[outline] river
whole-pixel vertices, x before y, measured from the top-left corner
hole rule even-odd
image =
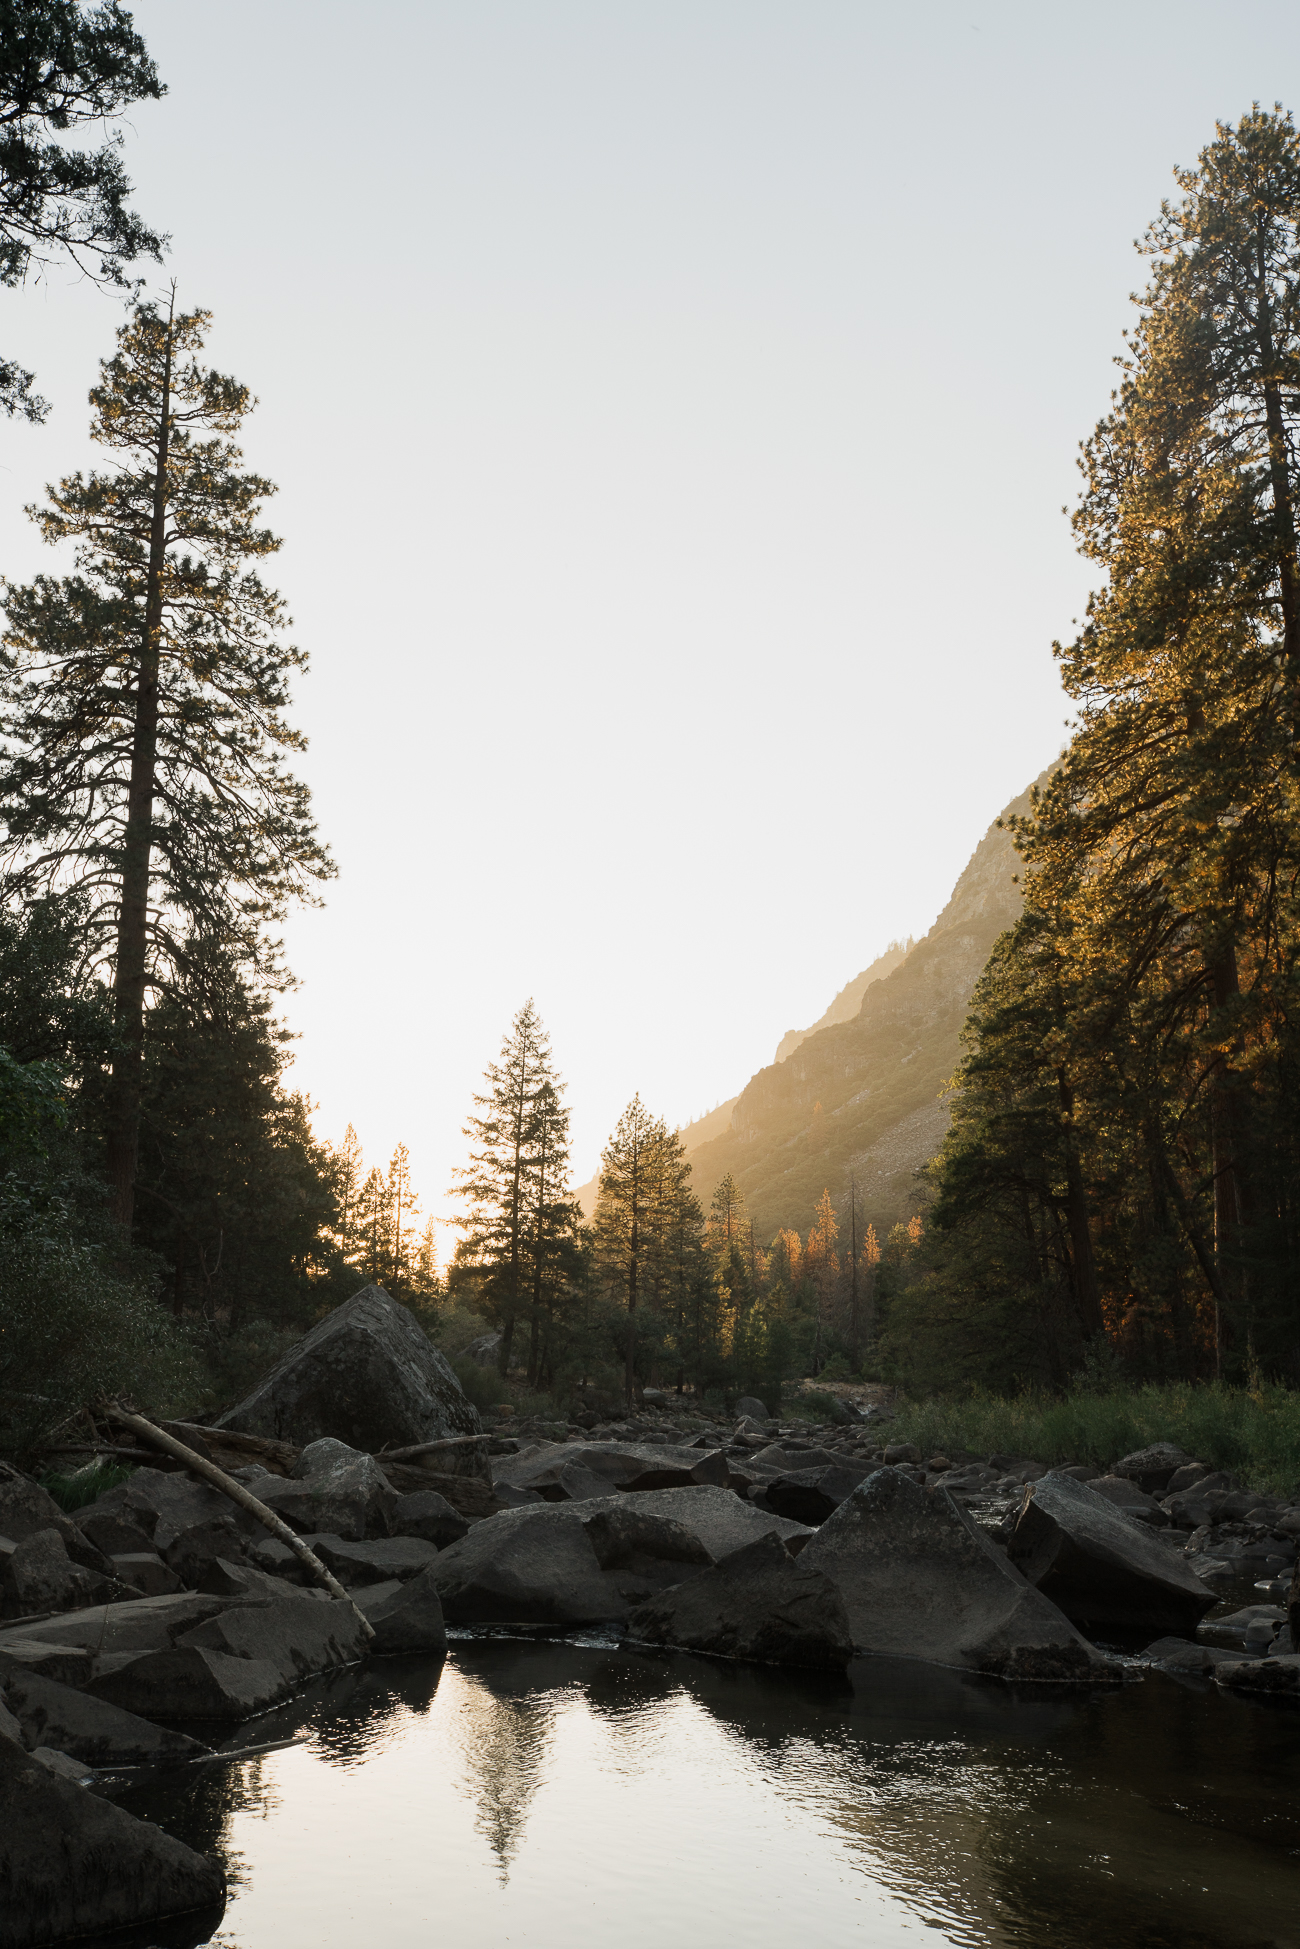
[[[914,1664],[858,1661],[844,1681],[590,1643],[460,1638],[445,1660],[381,1661],[304,1696],[257,1735],[301,1739],[284,1751],[119,1786],[114,1798],[226,1861],[232,1896],[213,1943],[239,1949],[724,1949],[724,1945],[1009,1945],[1041,1949],[1300,1949],[1300,1710],[1284,1703],[1245,1700],[1161,1675],[1088,1696],[1011,1688]]]

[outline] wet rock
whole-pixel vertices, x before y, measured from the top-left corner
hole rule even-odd
[[[1194,1464],[1195,1459],[1180,1448],[1167,1442],[1157,1442],[1124,1457],[1113,1466],[1112,1474],[1119,1477],[1127,1477],[1148,1493],[1162,1493],[1167,1491],[1174,1475],[1180,1470]]]
[[[810,1526],[821,1524],[875,1467],[875,1463],[854,1463],[842,1462],[831,1466],[804,1470],[776,1477],[766,1484],[764,1493],[769,1507],[778,1514]]]
[[[438,1554],[436,1545],[411,1537],[387,1537],[368,1542],[351,1542],[332,1535],[309,1535],[306,1540],[318,1557],[345,1586],[374,1584],[394,1580],[404,1581],[423,1572]]]
[[[369,1650],[376,1655],[403,1655],[445,1652],[447,1640],[442,1605],[435,1580],[427,1570],[408,1581],[372,1585],[357,1592],[356,1601],[376,1631]]]
[[[627,1634],[638,1641],[756,1662],[842,1670],[854,1654],[848,1615],[838,1590],[828,1578],[791,1559],[776,1535],[764,1535],[683,1583],[679,1583],[630,1613]]]
[[[83,1788],[89,1786],[94,1778],[93,1770],[84,1762],[73,1759],[65,1752],[39,1745],[31,1753],[31,1758],[59,1777]]]
[[[174,1730],[165,1729],[84,1692],[28,1672],[11,1670],[4,1679],[4,1701],[18,1721],[25,1744],[31,1749],[39,1745],[52,1746],[93,1767],[174,1761],[200,1757],[207,1749],[198,1742]]]
[[[2,1936],[6,1949],[20,1949],[104,1934],[113,1928],[142,1927],[208,1909],[214,1929],[226,1894],[221,1866],[118,1807],[54,1775],[8,1741],[0,1740],[0,1888],[3,1892]]]
[[[467,1536],[439,1553],[425,1574],[433,1580],[449,1623],[501,1622],[546,1625],[576,1625],[622,1618],[627,1608],[602,1573],[591,1542],[570,1508],[544,1505],[504,1511],[476,1525]]]
[[[1191,1631],[1214,1600],[1180,1554],[1143,1530],[1093,1485],[1054,1472],[1028,1487],[1007,1546],[1012,1563],[1075,1623],[1090,1629],[1111,1625],[1170,1632]]]
[[[217,1426],[304,1444],[329,1436],[371,1453],[387,1444],[398,1447],[481,1430],[480,1419],[445,1358],[431,1344],[412,1314],[379,1287],[372,1284],[338,1307],[297,1343],[249,1396],[221,1418]]]
[[[847,1609],[855,1643],[862,1652],[921,1658],[937,1664],[973,1669],[1004,1678],[1079,1683],[1119,1679],[1119,1670],[1096,1652],[1069,1620],[1017,1570],[943,1489],[929,1494],[890,1467],[871,1474],[811,1537],[799,1559],[801,1567],[821,1571],[838,1587]]]
[[[258,1498],[299,1533],[326,1532],[351,1540],[387,1536],[397,1496],[380,1465],[371,1457],[334,1440],[319,1441],[304,1448],[291,1476],[267,1485]]]
[[[471,1525],[440,1493],[430,1490],[420,1490],[398,1496],[392,1510],[391,1525],[393,1535],[403,1537],[414,1537],[433,1544],[440,1549],[468,1534]]]
[[[1211,1646],[1173,1636],[1165,1636],[1148,1646],[1140,1655],[1144,1662],[1158,1665],[1177,1676],[1212,1677],[1220,1664],[1239,1661],[1243,1655],[1240,1651]]]
[[[1287,1655],[1257,1659],[1243,1657],[1223,1662],[1216,1666],[1214,1676],[1216,1683],[1227,1689],[1295,1697],[1300,1691],[1300,1656]]]

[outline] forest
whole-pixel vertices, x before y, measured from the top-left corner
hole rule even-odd
[[[1211,141],[1139,246],[1151,268],[1108,412],[1082,448],[1077,544],[1100,578],[1077,639],[1054,649],[1076,717],[1068,748],[1011,828],[1024,904],[975,984],[943,1149],[917,1180],[911,1219],[878,1227],[862,1201],[854,1157],[838,1155],[807,1228],[751,1218],[737,1169],[695,1181],[680,1136],[635,1095],[606,1144],[590,1223],[574,1198],[565,1089],[533,1002],[518,1010],[466,1119],[459,1241],[442,1268],[405,1148],[367,1168],[355,1131],[333,1146],[314,1134],[311,1102],[287,1086],[289,968],[278,932],[292,905],[319,901],[336,868],[313,817],[290,690],[308,672],[282,598],[264,577],[281,541],[263,521],[275,485],[246,466],[239,439],[254,402],[247,383],[204,362],[211,314],[127,291],[130,302],[89,397],[98,466],[63,479],[27,512],[62,568],[4,588],[0,829],[0,1385],[6,1446],[18,1452],[102,1391],[213,1413],[360,1282],[382,1282],[451,1354],[473,1399],[631,1399],[646,1385],[777,1403],[792,1380],[882,1379],[919,1396],[1149,1382],[1300,1383],[1297,959],[1300,948],[1300,605],[1296,438],[1300,404],[1300,142],[1289,113],[1257,109]],[[158,93],[157,72],[125,15],[46,9],[60,61],[9,73],[0,239],[2,280],[65,252],[110,287],[164,244],[133,212],[116,145],[72,154],[51,136]],[[35,375],[0,361],[0,404],[39,423]]]

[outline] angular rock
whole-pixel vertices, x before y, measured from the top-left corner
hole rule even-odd
[[[777,1514],[810,1526],[820,1525],[877,1465],[873,1463],[842,1463],[826,1467],[812,1468],[779,1476],[766,1483],[764,1493],[769,1507]]]
[[[1129,1478],[1112,1474],[1093,1477],[1086,1486],[1118,1508],[1133,1512],[1148,1512],[1157,1508],[1156,1499]]]
[[[266,1542],[251,1546],[248,1555],[249,1565],[292,1585],[310,1585],[311,1579],[301,1560],[291,1548],[276,1537]]]
[[[730,1472],[725,1454],[719,1449],[708,1451],[657,1444],[565,1442],[535,1445],[517,1455],[499,1458],[493,1464],[494,1483],[537,1492],[547,1501],[579,1501],[608,1495],[614,1489],[631,1493],[700,1485],[726,1486]]]
[[[404,1581],[422,1573],[438,1554],[437,1546],[413,1537],[387,1537],[367,1542],[353,1542],[326,1533],[305,1538],[315,1553],[344,1586],[377,1584],[392,1580]]]
[[[93,1782],[94,1773],[85,1762],[76,1760],[60,1750],[40,1746],[31,1751],[31,1758],[47,1768],[56,1775],[80,1787],[87,1787]]]
[[[147,1549],[142,1551],[115,1555],[110,1558],[115,1575],[120,1582],[142,1595],[152,1596],[175,1592],[183,1587],[182,1578],[154,1552]]]
[[[1077,1683],[1119,1680],[1120,1669],[1097,1653],[1056,1606],[1030,1584],[942,1488],[928,1493],[894,1469],[882,1468],[868,1477],[812,1536],[799,1557],[800,1568],[822,1571],[838,1588],[846,1606],[855,1644],[862,1652],[915,1658],[1008,1679]]]
[[[4,1681],[4,1701],[18,1720],[26,1746],[50,1745],[93,1767],[143,1763],[160,1763],[200,1757],[208,1748],[174,1730],[163,1729],[104,1700],[30,1673],[10,1670]]]
[[[415,1537],[433,1544],[440,1549],[468,1534],[470,1524],[441,1494],[432,1490],[417,1490],[397,1497],[391,1516],[392,1534],[401,1537]]]
[[[489,1369],[494,1368],[498,1365],[498,1358],[502,1335],[498,1332],[480,1335],[467,1346],[460,1357],[470,1360],[477,1366]]]
[[[696,1486],[651,1492],[637,1500],[646,1513],[668,1518],[692,1532],[716,1562],[764,1534],[774,1534],[790,1549],[814,1534],[806,1525],[759,1509],[726,1489],[709,1486]],[[589,1517],[598,1512],[592,1508],[584,1513]]]
[[[95,1653],[138,1652],[163,1648],[171,1644],[173,1636],[223,1608],[222,1598],[183,1591],[172,1595],[133,1599],[47,1619],[23,1633],[51,1646],[72,1646],[92,1649]],[[7,1642],[9,1633],[0,1633],[0,1647]]]
[[[89,1543],[110,1560],[120,1554],[132,1554],[152,1550],[153,1522],[146,1527],[127,1514],[102,1507],[102,1499],[76,1513],[73,1522]]]
[[[1180,1555],[1140,1527],[1095,1488],[1054,1472],[1027,1488],[1008,1546],[1009,1558],[1037,1588],[1079,1626],[1090,1629],[1111,1625],[1177,1634],[1192,1631],[1214,1599]]]
[[[467,1400],[449,1363],[431,1344],[410,1311],[373,1284],[336,1309],[299,1341],[249,1396],[221,1418],[217,1426],[305,1445],[327,1435],[369,1452],[481,1431],[479,1413]]]
[[[586,1624],[621,1618],[627,1609],[604,1575],[583,1527],[569,1508],[542,1506],[504,1511],[474,1526],[468,1536],[440,1552],[425,1574],[433,1580],[449,1623],[505,1622],[556,1626]]]
[[[0,1534],[17,1544],[39,1531],[52,1529],[58,1533],[72,1562],[85,1569],[104,1575],[110,1575],[106,1552],[96,1546],[58,1506],[42,1485],[8,1465],[0,1461]]]
[[[22,1734],[17,1720],[3,1703],[2,1694],[0,1694],[0,1739],[7,1739],[22,1746]]]
[[[11,1631],[0,1633],[0,1685],[9,1670],[28,1672],[52,1679],[61,1684],[76,1688],[88,1682],[93,1673],[94,1661],[90,1649],[49,1643]],[[33,1633],[40,1625],[32,1625]]]
[[[760,1399],[746,1396],[737,1400],[733,1411],[738,1419],[750,1418],[759,1422],[766,1422],[770,1417],[767,1408]]]
[[[602,1570],[620,1598],[629,1603],[639,1603],[712,1565],[713,1558],[693,1532],[678,1521],[643,1508],[648,1497],[638,1495],[585,1504],[579,1514]]]
[[[794,1446],[781,1442],[775,1442],[759,1449],[747,1458],[746,1464],[772,1475],[789,1474],[817,1468],[838,1466],[844,1458],[825,1449],[805,1444]]]
[[[319,1673],[356,1663],[364,1656],[368,1640],[352,1603],[307,1591],[289,1592],[233,1604],[175,1638],[176,1648],[198,1647],[273,1666],[287,1685],[296,1684]]]
[[[1242,1652],[1205,1645],[1172,1636],[1165,1636],[1150,1645],[1140,1654],[1143,1661],[1158,1665],[1177,1676],[1212,1677],[1218,1664],[1240,1661]]]
[[[56,1776],[7,1741],[0,1741],[0,1941],[9,1949],[34,1949],[39,1945],[101,1935],[115,1928],[143,1927],[200,1911],[209,1911],[210,1932],[219,1923],[226,1883],[221,1866],[119,1807]]]
[[[62,1534],[55,1528],[33,1530],[0,1560],[0,1615],[17,1618],[40,1612],[69,1610],[105,1601],[118,1589],[114,1581],[71,1561]]]
[[[398,1497],[378,1463],[372,1457],[332,1440],[313,1443],[301,1455],[293,1476],[260,1486],[260,1500],[300,1533],[331,1533],[352,1541],[389,1535],[390,1517]]]
[[[1172,1443],[1158,1442],[1126,1456],[1113,1465],[1112,1474],[1121,1477],[1127,1477],[1148,1493],[1162,1493],[1167,1490],[1175,1473],[1194,1463],[1196,1459]]]
[[[628,1635],[638,1641],[756,1662],[841,1670],[853,1656],[853,1638],[846,1609],[838,1590],[826,1576],[791,1560],[777,1536],[765,1535],[634,1610],[626,1623]]]
[[[209,1721],[236,1723],[269,1709],[288,1693],[290,1686],[275,1664],[199,1646],[180,1646],[163,1651],[142,1653],[93,1678],[88,1691],[127,1711],[152,1720]]]
[[[164,1552],[167,1567],[174,1572],[182,1587],[198,1588],[211,1564],[219,1558],[238,1561],[246,1555],[247,1531],[226,1514],[187,1527],[169,1541]],[[259,1524],[259,1538],[268,1535]]]
[[[369,1650],[376,1655],[406,1655],[444,1652],[447,1644],[444,1616],[436,1583],[429,1572],[424,1573],[404,1583],[394,1582],[370,1586],[357,1592],[356,1601],[376,1631]]]

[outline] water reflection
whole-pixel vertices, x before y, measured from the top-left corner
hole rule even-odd
[[[1022,1691],[917,1665],[862,1660],[844,1681],[615,1648],[481,1641],[456,1644],[448,1662],[376,1663],[260,1724],[259,1737],[302,1731],[302,1748],[129,1790],[127,1804],[229,1862],[236,1893],[218,1941],[232,1949],[338,1949],[365,1941],[424,1948],[434,1922],[463,1948],[596,1949],[616,1937],[624,1949],[753,1933],[807,1936],[826,1949],[870,1939],[874,1949],[913,1943],[920,1924],[954,1944],[1036,1949],[1298,1949],[1300,1714],[1159,1678],[1093,1695]]]

